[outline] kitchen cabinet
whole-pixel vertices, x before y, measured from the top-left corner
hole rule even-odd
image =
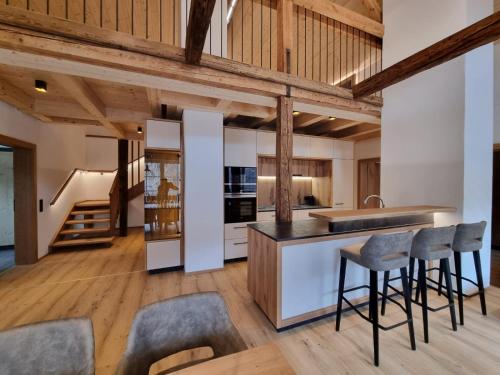
[[[354,157],[354,143],[348,141],[334,140],[333,145],[333,158],[338,159],[353,159]]]
[[[257,159],[256,161],[257,147],[257,134],[255,131],[249,130],[229,128],[224,128],[224,166],[251,167],[256,167]]]
[[[276,155],[276,134],[273,132],[267,132],[257,131],[257,154],[262,155]]]
[[[294,135],[293,138],[293,156],[296,157],[310,157],[311,147],[311,137],[307,136],[299,135]]]
[[[147,120],[145,136],[145,148],[166,149],[179,150],[181,141],[180,134],[180,123],[176,122],[159,120]]]
[[[147,270],[151,270],[167,268],[176,267],[181,265],[181,249],[180,240],[170,240],[168,241],[160,241],[146,242],[146,266]]]
[[[247,240],[248,232],[247,225],[252,223],[247,221],[246,223],[235,223],[225,224],[224,237],[225,237],[224,250],[224,259],[227,260],[242,258],[247,257]]]
[[[334,208],[352,209],[353,205],[354,184],[353,167],[353,160],[347,159],[333,159],[333,198]]]
[[[310,137],[310,157],[317,158],[330,159],[334,159],[334,140],[332,139],[316,137]]]

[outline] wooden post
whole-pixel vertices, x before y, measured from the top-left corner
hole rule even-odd
[[[216,1],[217,0],[192,0],[191,2],[188,26],[186,32],[185,57],[187,64],[192,64],[199,65],[201,58],[208,30],[210,26],[212,15]]]
[[[277,115],[276,138],[276,221],[281,222],[292,222],[292,168],[293,146],[293,102],[290,97],[280,96],[277,101]]]
[[[128,235],[128,230],[128,140],[124,139],[118,139],[118,171],[119,197],[119,205],[120,209],[119,214],[119,235],[123,237]]]
[[[277,69],[281,72],[290,73],[291,57],[291,50],[293,42],[293,25],[292,27],[293,19],[293,5],[292,0],[277,0]]]

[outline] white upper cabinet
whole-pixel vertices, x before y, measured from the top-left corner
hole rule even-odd
[[[257,136],[255,131],[240,129],[226,128],[224,131],[224,166],[251,167],[256,167],[257,159],[256,161],[257,147]]]
[[[354,163],[352,159],[333,159],[333,196],[334,208],[345,209],[352,209],[353,207],[354,181],[353,174],[353,169]]]
[[[331,159],[334,158],[334,141],[333,139],[314,137],[310,137],[310,157],[317,158]]]
[[[354,143],[348,141],[334,140],[334,145],[333,149],[334,153],[333,157],[337,159],[353,159],[354,157]]]
[[[311,155],[311,137],[307,136],[299,135],[294,135],[293,138],[293,156],[296,157],[310,157]]]
[[[276,134],[272,132],[266,132],[259,131],[257,134],[257,153],[263,155],[276,155]]]
[[[180,123],[160,120],[147,120],[146,124],[145,145],[146,148],[167,149],[179,150],[181,141],[180,132]]]

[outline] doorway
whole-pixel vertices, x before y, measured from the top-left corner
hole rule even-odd
[[[0,274],[15,265],[14,254],[14,200],[13,191],[14,187],[13,178],[13,149],[4,145],[0,145],[0,231]]]
[[[6,204],[5,213],[5,217],[1,217],[2,225],[4,221],[13,225],[13,237],[9,237],[13,243],[5,246],[14,248],[10,256],[10,266],[32,264],[38,260],[37,217],[37,207],[36,203],[37,197],[36,172],[36,145],[5,136],[0,135],[0,144],[5,150],[10,149],[1,153],[11,152],[11,157],[5,157],[6,160],[11,160],[12,171],[11,184],[12,192],[10,198],[6,191],[6,199],[12,199],[11,203]],[[9,171],[2,169],[2,174],[8,175]],[[12,264],[12,255],[14,264]],[[8,186],[5,190],[9,190]]]
[[[372,158],[368,159],[362,159],[358,161],[358,209],[371,208],[379,208],[379,201],[375,199],[371,199],[365,205],[364,202],[365,198],[370,195],[380,195],[380,158]]]

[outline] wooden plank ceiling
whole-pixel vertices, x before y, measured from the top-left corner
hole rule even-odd
[[[0,65],[0,100],[4,101],[24,112],[46,123],[52,123],[64,126],[78,125],[83,126],[109,127],[113,135],[113,128],[128,138],[137,138],[137,126],[144,126],[145,121],[150,118],[165,118],[180,121],[183,108],[197,108],[224,112],[225,125],[251,129],[276,130],[276,111],[272,108],[195,95],[164,91],[100,80],[59,75],[47,72],[5,65]],[[307,113],[294,113],[294,133],[323,136],[356,141],[363,138],[380,136],[380,125],[364,123],[350,120]],[[38,92],[33,88],[36,79],[46,81],[49,90],[45,93]],[[86,88],[86,96],[77,88],[83,84]],[[79,85],[67,83],[78,81]]]

